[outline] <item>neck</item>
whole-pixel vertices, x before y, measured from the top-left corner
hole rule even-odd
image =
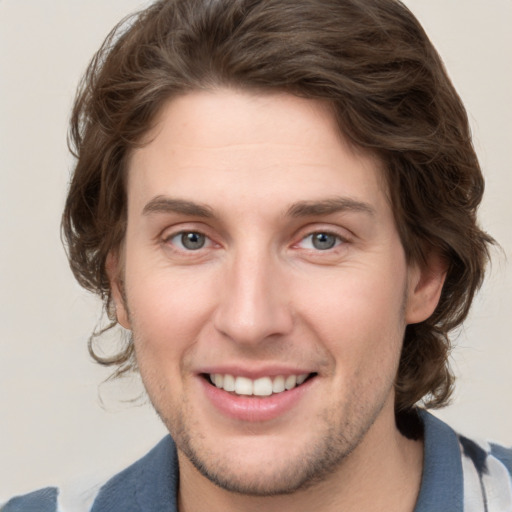
[[[292,510],[296,512],[308,512],[312,510],[327,512],[343,510],[348,512],[364,510],[368,512],[391,510],[398,512],[413,512],[420,488],[423,462],[423,441],[413,441],[403,436],[396,427],[393,412],[388,414],[379,417],[356,448],[329,477],[304,489],[291,494],[265,497],[241,495],[227,491],[218,487],[198,472],[183,454],[179,452],[180,476],[180,486],[178,498],[180,512],[202,512],[206,502],[210,512],[233,512],[241,510],[251,512]]]

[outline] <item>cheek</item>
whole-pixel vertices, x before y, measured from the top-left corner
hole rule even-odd
[[[305,280],[301,289],[297,291],[297,296],[310,298],[302,303],[300,315],[324,342],[328,350],[334,354],[338,364],[346,364],[354,372],[370,367],[375,368],[385,362],[394,365],[400,351],[405,327],[404,312],[405,290],[405,272],[390,271],[388,274],[383,268],[360,267],[341,272],[324,280]]]
[[[150,358],[158,365],[177,364],[184,354],[192,348],[210,314],[214,297],[211,280],[198,272],[194,275],[189,272],[172,272],[164,270],[160,272],[140,273],[127,283],[127,297],[138,357],[142,359]]]
[[[313,316],[322,317],[325,324],[333,324],[342,329],[347,328],[353,329],[374,330],[373,326],[391,326],[403,321],[404,299],[406,288],[404,274],[387,275],[378,269],[374,271],[367,268],[353,268],[328,275],[319,279],[304,279],[296,291],[297,302],[301,302],[304,310],[309,310]]]

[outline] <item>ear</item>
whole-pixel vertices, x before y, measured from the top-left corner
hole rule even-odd
[[[409,324],[419,323],[429,318],[437,307],[445,280],[447,271],[447,264],[444,258],[436,251],[431,251],[428,255],[426,262],[422,264],[413,264],[409,266],[408,287],[408,294],[405,315],[406,323]]]
[[[122,265],[118,253],[110,252],[107,257],[105,267],[109,280],[112,299],[114,303],[117,321],[121,326],[129,330],[131,329],[124,291],[124,284],[121,277],[122,273]]]

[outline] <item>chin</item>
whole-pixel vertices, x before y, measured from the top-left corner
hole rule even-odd
[[[210,438],[203,434],[194,433],[194,429],[182,425],[172,430],[180,458],[186,458],[196,470],[216,486],[227,491],[243,495],[265,497],[291,494],[300,490],[304,490],[323,481],[337,470],[360,442],[364,435],[354,435],[345,428],[324,428],[320,435],[311,436],[310,440],[303,438],[279,438],[271,439],[267,436],[257,436],[250,439],[244,436],[235,441]]]
[[[276,465],[276,460],[284,460],[275,456],[271,462],[267,461],[263,464],[259,461],[248,465],[242,461],[237,463],[225,461],[218,461],[208,460],[202,453],[199,458],[195,452],[184,454],[201,474],[218,487],[227,491],[243,495],[264,497],[291,494],[309,487],[321,481],[334,471],[344,457],[326,458],[324,454],[305,453],[302,457],[293,457]]]

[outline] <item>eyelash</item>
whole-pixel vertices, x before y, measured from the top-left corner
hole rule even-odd
[[[171,246],[175,251],[186,253],[194,253],[214,246],[215,244],[210,237],[201,231],[197,230],[181,230],[163,237],[163,244]],[[305,250],[317,253],[324,253],[334,252],[340,246],[348,242],[347,238],[335,232],[327,230],[315,230],[302,237],[299,241],[291,247],[298,247],[309,239],[309,247],[303,247]],[[195,236],[200,238],[199,242],[200,246],[195,248],[185,246],[186,241],[185,236]],[[319,237],[322,236],[331,239],[327,242],[327,246],[323,248],[315,247],[315,236]],[[192,239],[188,241],[193,244],[196,242]],[[320,244],[327,241],[317,240]]]
[[[316,252],[326,252],[336,250],[336,248],[343,244],[348,240],[337,233],[327,230],[318,230],[309,233],[301,239],[297,245],[309,239],[311,247],[307,247],[306,249]],[[330,237],[333,239],[334,245],[326,247],[321,249],[322,248],[315,247],[315,236],[320,237],[318,236]],[[324,243],[322,241],[317,239],[320,243]]]
[[[175,249],[178,244],[172,241],[180,236],[181,238],[180,244],[181,242],[182,247],[178,247],[177,250],[183,252],[196,252],[204,248],[212,246],[214,244],[212,240],[205,234],[200,231],[192,230],[183,230],[166,236],[163,240],[164,243],[170,245]],[[184,237],[188,235],[195,235],[200,237],[204,239],[204,243],[199,247],[195,249],[188,248],[184,246]]]

